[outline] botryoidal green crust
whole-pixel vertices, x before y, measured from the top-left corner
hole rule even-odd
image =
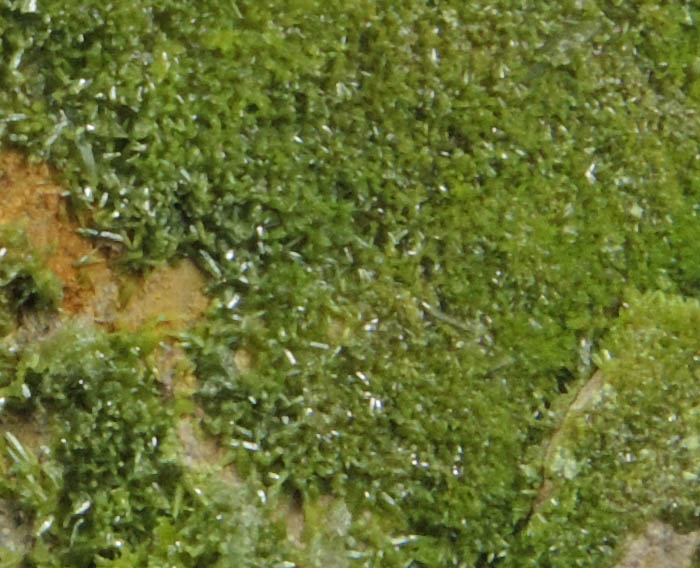
[[[7,412],[48,413],[51,458],[24,456],[8,438],[4,492],[22,506],[40,532],[27,551],[32,565],[137,566],[169,562],[185,566],[224,565],[234,552],[251,565],[424,566],[610,566],[627,519],[661,515],[683,529],[697,528],[692,440],[692,367],[673,340],[667,340],[668,363],[643,358],[654,330],[673,329],[669,313],[693,312],[700,279],[699,185],[700,79],[697,10],[692,4],[640,2],[396,2],[83,2],[4,0],[0,2],[0,139],[63,171],[74,209],[95,221],[83,234],[122,242],[126,267],[139,271],[179,256],[190,256],[210,277],[212,308],[200,326],[180,338],[197,370],[197,392],[188,405],[203,408],[202,427],[218,441],[250,488],[221,491],[182,466],[170,448],[177,412],[168,409],[139,353],[143,339],[68,327],[43,345],[6,353]],[[283,540],[266,510],[290,496],[307,508],[306,548],[278,554]],[[587,421],[569,421],[566,404],[594,371],[590,353],[614,355],[600,362],[610,394]],[[568,422],[556,464],[544,463],[545,446],[564,420]],[[555,500],[534,506],[545,476],[555,481]],[[652,464],[663,464],[655,495],[641,480]],[[646,384],[615,365],[631,356]],[[645,336],[633,333],[634,317],[653,317]],[[221,513],[226,531],[199,501],[200,497]],[[237,368],[239,353],[249,354],[249,368]],[[324,523],[322,506],[330,496],[329,523]],[[67,485],[69,472],[89,485]],[[593,482],[610,478],[607,494]],[[643,515],[629,512],[635,499]]]

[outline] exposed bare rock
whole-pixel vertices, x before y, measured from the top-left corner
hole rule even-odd
[[[11,503],[3,499],[0,502],[0,551],[4,551],[3,557],[9,554],[15,554],[20,558],[29,547],[31,542],[30,523],[26,522],[19,514]],[[4,557],[1,559],[7,561]]]
[[[236,366],[237,370],[242,373],[247,373],[252,369],[253,365],[253,355],[251,351],[245,348],[240,347],[236,350],[234,354],[234,359]]]
[[[70,217],[64,195],[65,189],[57,183],[55,175],[46,164],[32,164],[15,152],[0,153],[0,196],[2,200],[0,211],[0,223],[17,223],[24,227],[30,246],[48,252],[47,265],[62,282],[64,294],[62,307],[66,312],[75,313],[89,310],[95,296],[107,291],[101,284],[108,278],[107,251],[98,249],[94,244],[77,233],[77,225]]]
[[[165,266],[152,272],[136,283],[134,291],[117,317],[118,327],[130,330],[135,330],[150,322],[159,324],[169,329],[186,329],[202,315],[208,304],[208,299],[204,293],[206,282],[201,272],[189,260],[183,260],[171,266]]]
[[[658,521],[653,521],[648,524],[644,533],[634,538],[629,544],[622,560],[614,568],[690,568],[697,548],[700,543],[700,530],[683,535],[675,532],[672,527]]]
[[[24,228],[30,246],[47,252],[47,265],[62,282],[64,295],[61,307],[64,315],[83,317],[112,329],[116,327],[134,330],[147,323],[158,323],[169,331],[184,330],[200,317],[208,305],[208,299],[205,293],[205,278],[192,262],[185,259],[173,265],[165,265],[154,270],[144,277],[128,277],[112,267],[111,261],[121,253],[122,245],[116,241],[103,239],[95,242],[79,234],[77,221],[71,218],[64,195],[66,190],[59,185],[54,172],[45,164],[33,164],[16,152],[2,152],[0,156],[0,223],[17,223]],[[132,293],[124,294],[125,289]]]

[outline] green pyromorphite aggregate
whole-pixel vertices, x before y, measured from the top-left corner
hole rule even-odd
[[[62,297],[61,283],[55,275],[44,266],[45,257],[49,252],[32,250],[21,227],[0,226],[0,336],[10,332],[14,326],[15,317],[23,309],[37,308],[41,309],[54,308],[59,304]]]
[[[620,549],[616,546],[627,529],[639,529],[651,519],[670,520],[682,532],[697,530],[700,513],[700,381],[700,343],[696,332],[700,323],[700,305],[697,300],[655,292],[642,295],[633,291],[603,344],[599,364],[605,380],[585,408],[568,416],[563,425],[565,436],[547,466],[553,477],[554,489],[548,499],[540,506],[519,538],[513,560],[503,566],[571,566],[571,558],[586,558],[590,566],[606,566]]]
[[[240,486],[236,492],[207,473],[187,470],[180,464],[174,429],[175,421],[172,409],[164,405],[156,378],[144,360],[156,343],[145,336],[127,337],[116,334],[108,335],[85,324],[68,324],[41,341],[12,354],[3,352],[3,371],[22,383],[21,396],[9,388],[3,389],[4,412],[34,417],[46,423],[45,443],[35,452],[9,431],[0,443],[5,459],[1,464],[0,495],[11,504],[13,517],[33,523],[35,540],[23,559],[6,564],[9,550],[0,546],[0,554],[5,566],[89,567],[166,566],[260,566],[258,558],[280,559],[284,552],[284,546],[271,547],[277,530],[262,507],[252,507],[254,483]]]
[[[22,411],[46,412],[56,420],[55,475],[44,474],[46,505],[8,478],[4,488],[41,523],[49,513],[55,520],[30,551],[30,565],[159,565],[210,566],[238,548],[251,565],[421,566],[603,566],[630,509],[585,503],[599,469],[586,470],[561,488],[563,506],[532,509],[542,480],[542,448],[564,415],[563,397],[589,377],[600,341],[642,341],[615,322],[628,290],[694,297],[700,284],[699,178],[700,12],[694,3],[622,2],[385,2],[258,1],[63,2],[56,0],[2,0],[0,4],[0,139],[58,167],[70,185],[73,207],[89,209],[93,227],[125,242],[124,266],[139,271],[176,256],[190,255],[210,276],[213,307],[200,327],[183,337],[199,379],[195,401],[204,411],[203,425],[229,453],[240,474],[267,495],[297,494],[308,509],[307,547],[279,560],[271,553],[279,539],[256,491],[225,494],[209,483],[200,492],[217,503],[236,530],[221,530],[218,517],[200,505],[176,458],[149,439],[167,440],[174,421],[130,343],[141,339],[99,336],[72,361],[46,347],[29,352],[7,384],[20,379],[34,394]],[[695,482],[684,478],[665,508],[653,500],[642,508],[689,528],[700,524],[691,506]],[[602,420],[567,450],[578,465],[604,451],[599,438],[626,413]],[[640,389],[650,441],[664,437],[651,418],[657,390]],[[679,370],[662,374],[680,401],[692,388],[680,362]],[[580,530],[553,555],[551,542],[569,523]],[[335,499],[326,524],[314,499],[327,494]],[[87,486],[59,488],[74,466]],[[594,467],[625,471],[612,453]],[[238,371],[235,354],[250,353],[252,367]],[[648,315],[661,330],[674,310]],[[128,508],[130,522],[117,531],[114,519]],[[671,447],[661,443],[649,450],[666,457]],[[669,358],[680,348],[669,340]]]

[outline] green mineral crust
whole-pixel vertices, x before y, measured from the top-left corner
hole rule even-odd
[[[111,301],[131,322],[70,312],[41,250],[22,237],[27,226],[0,228],[0,528],[0,567],[353,567],[422,568],[614,567],[630,539],[650,526],[681,536],[700,530],[700,306],[700,6],[694,2],[476,1],[165,0],[121,1],[0,0],[0,142],[4,151],[17,151],[58,171],[71,221],[96,252],[75,259],[76,266],[106,265],[124,280]],[[204,277],[207,301],[179,328],[168,298],[179,282],[148,276],[180,262],[194,263]],[[136,282],[168,283],[155,305]],[[0,202],[9,186],[0,170]]]

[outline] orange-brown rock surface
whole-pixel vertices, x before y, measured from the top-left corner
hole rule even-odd
[[[47,252],[47,265],[62,282],[64,295],[61,307],[64,314],[84,317],[111,328],[125,328],[132,331],[147,323],[157,323],[171,330],[183,329],[192,324],[206,309],[208,300],[204,292],[205,278],[192,262],[186,259],[172,265],[165,265],[142,277],[129,276],[116,269],[110,264],[122,249],[118,242],[97,243],[77,233],[78,225],[69,212],[65,190],[57,181],[55,173],[45,163],[33,164],[16,152],[2,152],[0,159],[0,223],[16,223],[22,226],[32,247]]]

